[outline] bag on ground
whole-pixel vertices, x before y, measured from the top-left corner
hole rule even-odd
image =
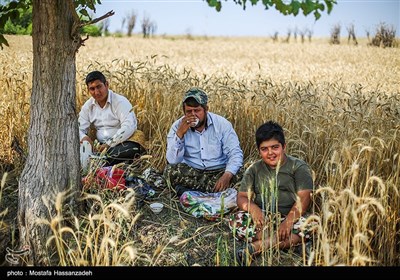
[[[209,220],[216,220],[223,215],[229,212],[237,206],[236,201],[237,196],[237,192],[234,188],[229,188],[222,192],[212,193],[206,193],[198,191],[187,191],[182,194],[180,198],[180,203],[183,208],[185,212],[189,213],[195,217],[203,217]]]

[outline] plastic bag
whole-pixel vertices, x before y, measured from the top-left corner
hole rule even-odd
[[[80,146],[80,159],[81,165],[83,172],[87,172],[87,171],[89,167],[90,158],[93,153],[92,152],[92,148],[91,144],[87,141],[83,141],[82,145],[81,143]]]
[[[147,181],[139,177],[133,176],[129,176],[127,177],[126,178],[126,187],[129,188],[133,189],[136,199],[136,206],[137,208],[141,208],[144,204],[144,200],[151,199],[155,194],[155,192],[151,185],[146,182]]]
[[[155,192],[151,185],[146,182],[147,181],[139,177],[133,176],[128,176],[126,179],[126,187],[128,188],[132,188],[135,192],[135,196],[141,199],[145,199],[153,197],[155,194]]]
[[[237,197],[237,192],[234,188],[229,188],[222,192],[212,193],[206,193],[198,191],[186,191],[181,195],[180,200],[181,205],[186,212],[191,214],[195,217],[203,217],[209,220],[216,220],[223,215],[229,212],[234,208],[237,207],[236,199]]]
[[[113,168],[113,166],[107,166],[105,167],[99,168],[96,172],[96,179],[97,183],[101,185],[104,184],[106,188],[112,189],[117,188],[115,189],[121,190],[126,189],[125,183],[125,178],[123,177],[124,173],[124,170],[119,168]]]

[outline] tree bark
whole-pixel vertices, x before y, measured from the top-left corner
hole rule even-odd
[[[71,35],[73,28],[78,22],[73,0],[33,0],[33,77],[30,113],[30,123],[28,135],[29,153],[19,183],[18,221],[20,240],[20,247],[30,246],[29,264],[38,265],[58,265],[50,260],[50,255],[55,249],[54,242],[50,243],[48,249],[46,243],[51,233],[50,225],[42,222],[45,220],[49,221],[56,216],[55,199],[58,193],[69,192],[61,202],[63,210],[66,205],[72,209],[77,205],[77,196],[81,188],[80,179],[79,140],[76,107],[76,69],[75,58],[79,43]]]

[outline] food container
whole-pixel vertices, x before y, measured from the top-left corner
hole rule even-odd
[[[156,202],[152,203],[149,205],[151,210],[156,214],[157,214],[161,212],[163,208],[163,204],[159,202]]]

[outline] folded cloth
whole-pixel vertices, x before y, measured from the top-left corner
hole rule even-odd
[[[188,191],[184,192],[180,197],[180,203],[183,208],[186,212],[191,214],[195,217],[203,217],[209,220],[216,220],[223,215],[229,212],[237,206],[236,202],[237,192],[234,188],[229,188],[222,192],[210,193],[206,193],[198,191]]]

